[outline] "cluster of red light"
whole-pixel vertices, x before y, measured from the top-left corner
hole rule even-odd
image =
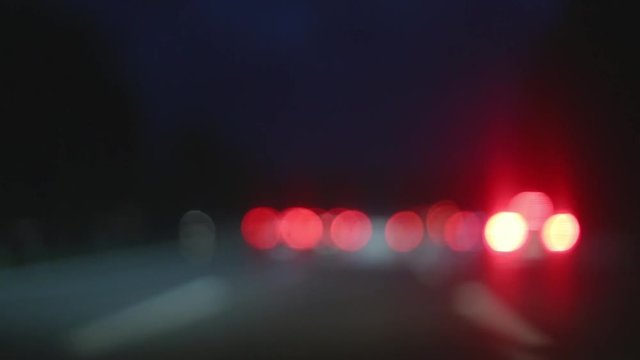
[[[455,251],[461,252],[475,250],[481,241],[482,237],[482,219],[474,212],[461,210],[456,204],[451,201],[441,201],[431,206],[428,210],[426,216],[426,228],[430,239],[437,244],[443,244]]]
[[[497,252],[512,252],[522,248],[531,232],[539,233],[540,237],[545,248],[551,252],[565,252],[571,250],[577,243],[580,233],[580,226],[575,216],[567,212],[554,213],[553,203],[546,194],[539,192],[523,192],[513,197],[509,205],[509,211],[498,212],[490,217],[485,226],[484,235],[488,247]]]
[[[400,211],[390,216],[385,226],[385,237],[388,247],[398,252],[410,252],[419,246],[427,234],[435,244],[443,244],[455,251],[469,251],[477,248],[484,235],[485,243],[494,252],[514,252],[525,244],[530,232],[538,232],[546,249],[553,252],[563,252],[572,249],[578,240],[580,228],[575,216],[569,213],[553,213],[553,204],[547,195],[537,192],[524,192],[515,196],[509,204],[509,209],[492,215],[483,226],[482,219],[474,212],[460,210],[453,202],[447,201],[438,202],[429,208],[425,218],[413,211]],[[302,207],[293,207],[280,212],[270,207],[257,207],[247,212],[242,220],[241,231],[248,244],[257,249],[264,250],[271,249],[281,243],[294,250],[309,250],[326,243],[344,252],[355,252],[366,246],[372,236],[373,228],[370,218],[362,211],[346,209],[333,209],[326,212]]]
[[[387,222],[385,229],[385,237],[389,247],[399,252],[407,252],[411,251],[420,245],[426,235],[434,244],[447,246],[454,251],[470,251],[476,249],[481,241],[482,235],[482,221],[475,213],[461,210],[452,201],[443,201],[435,204],[429,208],[424,219],[418,213],[411,211],[401,211],[394,214]]]
[[[330,243],[338,249],[349,252],[357,251],[367,244],[372,234],[372,224],[368,216],[362,212],[356,210],[336,209],[324,212],[301,207],[293,207],[280,212],[272,208],[266,207],[258,207],[246,212],[241,224],[241,232],[248,244],[257,249],[264,250],[274,248],[277,244],[281,243],[294,250],[308,250],[317,247],[321,244],[324,235],[328,235]]]
[[[241,232],[247,243],[254,248],[261,250],[271,249],[281,244],[295,250],[309,250],[326,244],[346,252],[355,252],[366,246],[372,237],[373,227],[370,218],[362,211],[339,208],[327,211],[297,207],[290,208],[281,212],[269,207],[256,207],[247,212],[241,222]],[[465,251],[474,248],[481,235],[481,224],[479,218],[473,213],[459,211],[451,202],[442,202],[433,206],[424,220],[418,213],[411,211],[401,211],[392,215],[386,223],[384,232],[387,244],[392,250],[403,253],[412,251],[420,245],[427,232],[434,240],[442,237],[451,248],[457,251]]]

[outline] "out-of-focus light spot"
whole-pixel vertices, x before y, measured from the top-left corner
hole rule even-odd
[[[511,252],[520,248],[525,242],[528,230],[526,221],[523,216],[515,212],[499,212],[490,217],[485,226],[484,234],[487,245],[493,250],[499,252]]]
[[[295,207],[285,211],[282,217],[280,225],[280,234],[285,243],[291,248],[297,250],[313,249],[321,240],[323,232],[323,226],[322,221],[316,213],[308,209],[299,207]]]
[[[359,211],[353,210],[349,210],[343,212],[336,216],[331,225],[330,230],[331,239],[337,248],[342,250],[352,252],[359,250],[367,244],[371,237],[372,233],[372,224],[367,215]]]
[[[279,237],[279,220],[278,213],[275,209],[268,207],[257,207],[247,212],[243,218],[241,224],[241,232],[244,238],[249,245],[257,249],[265,250],[273,248],[277,245]]]
[[[529,230],[540,230],[544,222],[553,212],[554,208],[551,199],[545,194],[541,192],[521,192],[512,198],[509,204],[509,210],[520,213],[526,220]]]
[[[387,222],[385,230],[385,236],[389,247],[398,252],[409,252],[419,245],[424,235],[424,225],[422,220],[419,215],[411,211],[402,211],[393,215]]]
[[[573,248],[577,242],[580,234],[580,227],[578,221],[572,214],[566,213],[560,213],[552,216],[545,222],[542,231],[542,239],[545,246],[549,251],[558,252],[562,252],[567,251]]]
[[[191,210],[184,214],[179,223],[179,242],[182,253],[187,258],[195,262],[204,263],[210,261],[214,253],[215,247],[215,227],[211,218],[203,212],[198,210]]]
[[[473,249],[481,242],[482,236],[482,223],[478,216],[474,213],[464,211],[466,212],[459,212],[449,217],[445,225],[444,234],[445,240],[450,248],[455,251],[469,251]]]
[[[432,240],[440,242],[444,239],[445,225],[448,219],[453,215],[459,211],[459,210],[455,203],[448,201],[441,201],[431,206],[427,212],[426,221],[427,233]]]

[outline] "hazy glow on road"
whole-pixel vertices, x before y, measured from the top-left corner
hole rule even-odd
[[[526,219],[529,230],[540,230],[542,227],[546,219],[553,214],[554,208],[552,201],[547,195],[541,192],[528,192],[521,192],[512,198],[509,204],[509,210],[519,213]]]
[[[485,285],[479,282],[467,282],[460,285],[454,290],[453,303],[453,308],[456,313],[471,323],[488,331],[506,338],[516,343],[535,348],[543,347],[552,344],[551,338],[546,334],[529,322],[495,294]],[[538,357],[512,357],[516,359],[529,359]]]
[[[409,252],[416,248],[422,241],[424,234],[424,225],[422,220],[419,215],[411,211],[402,211],[393,215],[387,222],[385,230],[385,237],[390,248],[399,252]]]
[[[525,242],[528,230],[526,221],[523,216],[515,212],[500,212],[493,215],[487,222],[484,230],[484,234],[487,245],[493,250],[497,252],[511,252],[520,248]]]
[[[367,244],[372,235],[372,224],[367,215],[359,211],[353,210],[348,210],[342,212],[336,216],[331,225],[330,230],[331,239],[335,246],[342,250],[352,252],[359,250]]]
[[[542,231],[542,239],[545,246],[549,251],[558,252],[562,252],[567,251],[574,247],[578,240],[580,233],[580,227],[578,221],[572,214],[566,213],[560,213],[552,216],[545,222]]]
[[[314,248],[321,240],[323,232],[323,224],[320,216],[313,211],[305,208],[297,207],[285,210],[280,222],[280,234],[286,245],[295,250],[305,250]]]
[[[214,276],[206,276],[192,281],[154,296],[143,301],[98,319],[84,326],[72,330],[68,337],[69,346],[73,352],[82,358],[102,356],[111,352],[136,343],[141,344],[153,337],[165,336],[173,331],[185,328],[219,313],[226,309],[230,301],[230,293],[226,284]]]
[[[264,250],[270,249],[276,246],[279,240],[279,222],[278,213],[275,209],[267,207],[258,207],[252,209],[246,213],[241,222],[241,232],[246,242],[251,246],[257,249]]]

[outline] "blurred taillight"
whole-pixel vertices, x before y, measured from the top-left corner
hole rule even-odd
[[[486,243],[492,251],[501,252],[511,252],[519,249],[525,243],[528,231],[527,223],[523,216],[515,212],[499,212],[490,217],[485,226],[484,233]]]
[[[559,213],[548,218],[545,222],[542,229],[542,240],[546,249],[553,252],[563,252],[572,249],[577,243],[580,233],[580,226],[575,216],[569,213]]]

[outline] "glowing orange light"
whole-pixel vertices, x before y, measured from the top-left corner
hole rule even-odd
[[[331,238],[334,244],[341,250],[352,252],[359,250],[367,244],[372,234],[372,224],[367,215],[359,211],[353,210],[348,210],[342,212],[336,216],[331,225],[330,230]]]
[[[424,235],[424,225],[422,220],[418,214],[410,211],[402,211],[393,215],[388,221],[385,228],[385,232],[386,240],[390,248],[399,252],[409,252],[419,245]]]
[[[426,223],[427,233],[432,240],[439,241],[443,240],[445,229],[445,224],[450,217],[459,211],[459,210],[455,203],[448,201],[441,201],[431,206],[427,212]]]
[[[499,212],[490,217],[485,226],[484,234],[487,245],[493,250],[499,252],[511,252],[520,248],[525,242],[528,230],[526,221],[523,216],[515,212]]]
[[[323,231],[323,223],[319,216],[311,210],[304,208],[296,207],[285,210],[280,223],[280,234],[284,242],[291,248],[297,250],[301,250],[312,249],[318,244],[322,237]]]
[[[578,221],[572,214],[566,213],[560,213],[552,216],[545,222],[542,231],[542,239],[545,246],[549,251],[558,252],[562,252],[567,251],[574,247],[578,240],[580,233],[580,227]]]
[[[545,194],[541,192],[521,192],[512,198],[509,204],[510,211],[511,210],[519,213],[527,220],[529,230],[540,230],[544,222],[553,212],[554,207],[550,198]]]
[[[481,241],[482,235],[482,225],[480,220],[477,215],[471,212],[458,212],[448,218],[444,228],[444,237],[449,247],[455,251],[467,251],[471,250]]]
[[[278,232],[279,226],[278,213],[275,209],[267,207],[257,207],[247,212],[243,218],[241,224],[241,232],[246,242],[254,248],[263,250],[270,249],[276,246],[278,242]]]

